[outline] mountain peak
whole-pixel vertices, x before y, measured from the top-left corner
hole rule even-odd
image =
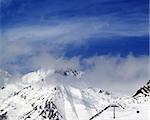
[[[137,91],[133,96],[133,97],[137,99],[137,98],[142,97],[146,97],[150,96],[150,80],[145,84],[147,85],[145,85],[138,90]]]
[[[69,76],[76,77],[74,78],[80,79],[82,77],[83,73],[83,72],[71,69],[64,70],[60,70],[56,69],[58,70],[49,69],[47,70],[43,69],[39,69],[39,70],[32,72],[29,73],[24,75],[22,78],[23,83],[27,83],[29,84],[34,83],[45,80],[46,77],[51,75],[58,74],[62,76],[68,77]]]
[[[66,69],[68,70],[56,70],[55,73],[65,76],[73,76],[77,78],[78,79],[80,79],[82,77],[83,73],[83,72],[76,70],[70,69]]]
[[[32,83],[35,83],[39,81],[43,81],[49,74],[53,74],[54,72],[54,70],[48,69],[50,70],[39,69],[39,70],[32,72],[29,73],[24,75],[22,78],[22,81],[25,83],[30,83],[28,84]]]

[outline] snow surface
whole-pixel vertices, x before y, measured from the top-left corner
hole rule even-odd
[[[0,89],[0,120],[4,120],[6,118],[9,120],[88,120],[98,113],[104,111],[96,117],[93,118],[93,120],[113,120],[113,108],[109,107],[108,109],[104,110],[107,106],[114,104],[120,106],[116,108],[116,120],[149,120],[150,116],[148,116],[150,113],[150,99],[149,95],[147,96],[139,95],[136,99],[132,97],[118,97],[103,90],[92,88],[81,89],[70,85],[56,85],[47,83],[46,78],[54,78],[52,77],[55,73],[58,79],[57,73],[61,73],[61,75],[71,75],[77,78],[81,77],[80,72],[67,71],[67,74],[65,74],[59,70],[59,72],[54,70],[41,70],[43,69],[37,71],[29,73],[23,76],[18,84],[7,84],[4,89]],[[139,111],[139,113],[136,112]]]

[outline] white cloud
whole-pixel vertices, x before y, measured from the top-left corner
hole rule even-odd
[[[115,92],[120,93],[133,94],[138,88],[143,86],[149,79],[149,73],[148,69],[149,57],[143,56],[139,57],[135,57],[131,55],[127,56],[129,57],[124,58],[117,56],[118,57],[110,56],[99,56],[84,60],[84,61],[88,66],[92,66],[91,69],[87,70],[84,79],[89,85],[104,89],[106,90]]]
[[[69,78],[70,79],[66,80],[62,77],[61,83],[63,80],[64,84],[69,84],[80,87],[94,87],[112,92],[112,93],[125,94],[133,95],[135,91],[147,83],[148,80],[150,79],[148,66],[149,64],[149,57],[147,56],[140,56],[136,57],[132,55],[128,55],[127,57],[113,56],[106,55],[102,56],[97,56],[84,59],[81,60],[77,57],[66,59],[62,57],[60,58],[46,53],[42,53],[37,56],[32,56],[26,64],[33,67],[34,71],[36,69],[43,68],[50,69],[48,68],[55,69],[59,69],[57,70],[64,69],[70,69],[70,68],[84,71],[85,73],[82,79],[81,80],[77,80]]]
[[[43,67],[45,68],[49,67],[56,68],[65,68],[70,67],[78,69],[82,69],[83,66],[80,63],[79,58],[72,58],[68,60],[57,57],[61,53],[63,57],[64,47],[69,44],[79,45],[83,44],[89,40],[96,37],[103,41],[103,38],[112,38],[134,36],[142,36],[147,34],[147,30],[143,26],[142,24],[138,25],[134,24],[129,25],[129,24],[116,21],[116,22],[111,23],[107,21],[105,22],[99,18],[91,18],[93,19],[88,19],[72,20],[67,22],[63,20],[61,23],[54,25],[47,25],[45,26],[37,25],[17,27],[4,30],[3,34],[0,38],[0,41],[2,44],[0,52],[1,56],[0,57],[0,64],[9,66],[13,71],[21,69],[25,67],[34,69]],[[89,86],[93,86],[107,90],[117,92],[126,93],[131,91],[131,93],[144,83],[149,79],[148,72],[148,57],[140,57],[128,56],[127,58],[123,58],[114,56],[99,56],[85,59],[82,62],[91,68],[84,71],[86,72],[85,76],[81,82],[85,83]],[[23,64],[19,65],[20,60],[16,61],[17,57],[21,56],[28,56],[27,60],[25,60]],[[41,43],[46,41],[48,45]],[[10,64],[15,60],[16,64]],[[38,45],[38,41],[41,44],[41,45]]]
[[[62,21],[62,22],[55,25],[39,25],[41,26],[35,25],[22,27],[12,28],[5,31],[4,34],[5,39],[10,41],[23,40],[29,41],[48,40],[56,44],[66,44],[74,42],[77,43],[77,42],[79,43],[84,40],[89,38],[96,34],[107,25],[105,22],[100,22],[96,19],[92,20],[85,20],[87,19],[79,21],[77,20],[76,20],[65,22],[67,21]]]
[[[95,87],[101,89],[106,90],[110,92],[115,93],[126,95],[126,94],[131,95],[132,95],[141,87],[146,84],[149,79],[150,79],[149,74],[148,66],[149,62],[149,57],[147,56],[142,56],[136,57],[132,55],[129,55],[125,58],[118,56],[106,56],[108,55],[102,56],[97,56],[81,60],[79,58],[75,57],[70,59],[60,58],[55,57],[45,53],[38,56],[33,56],[30,60],[28,64],[30,64],[35,68],[46,68],[46,69],[50,68],[59,69],[57,70],[64,69],[68,69],[70,68],[84,71],[85,74],[83,76],[81,80],[76,80],[71,78],[67,79],[61,78],[62,80],[57,82],[63,82],[63,84],[70,84],[77,87]]]
[[[111,22],[105,18],[106,17],[102,18],[92,17],[94,18],[77,18],[71,19],[67,21],[63,20],[60,23],[60,21],[56,24],[39,25],[21,26],[17,26],[13,28],[4,29],[2,34],[0,38],[1,45],[0,47],[2,56],[1,54],[0,60],[3,65],[3,61],[8,61],[14,59],[19,56],[26,55],[30,56],[31,55],[36,54],[36,52],[48,52],[46,51],[52,52],[56,54],[63,54],[64,52],[65,47],[70,44],[79,45],[83,44],[90,40],[94,40],[91,38],[98,38],[98,40],[107,40],[107,38],[115,39],[115,38],[119,37],[138,36],[142,36],[147,34],[147,29],[146,29],[144,24],[132,24],[119,21],[113,21]],[[39,46],[35,46],[39,44],[38,43],[42,44],[42,42],[47,42],[46,44]]]
[[[70,20],[66,21],[62,20],[60,23],[60,21],[56,24],[36,25],[32,25],[20,26],[12,28],[6,29],[4,32],[4,36],[5,40],[13,41],[18,40],[34,41],[43,40],[48,40],[52,42],[53,43],[61,44],[65,44],[72,43],[73,42],[78,44],[83,42],[83,41],[88,39],[92,37],[108,38],[113,36],[114,37],[119,37],[136,36],[140,36],[147,35],[148,33],[148,29],[146,26],[147,24],[139,23],[141,24],[128,23],[121,21],[113,21],[115,20],[109,21],[109,18],[102,18],[94,17],[92,18],[75,18],[69,21]]]
[[[30,68],[30,67],[34,70],[42,68],[59,69],[66,69],[70,68],[79,70],[83,70],[85,73],[82,79],[77,81],[70,79],[64,81],[63,80],[64,84],[69,84],[77,86],[86,87],[94,87],[105,90],[110,91],[114,93],[124,94],[128,94],[132,95],[138,89],[142,86],[150,79],[148,70],[149,58],[148,56],[141,56],[135,57],[132,55],[130,55],[125,58],[118,56],[106,56],[108,55],[102,56],[97,56],[81,60],[77,57],[66,59],[62,57],[60,58],[47,53],[40,53],[40,54],[29,57],[29,59],[23,64],[21,66],[17,64],[10,64],[11,69],[13,69],[13,71],[18,70],[18,72],[24,67]]]
[[[69,59],[68,60],[62,57],[59,57],[53,56],[49,54],[45,53],[42,53],[36,56],[32,56],[29,61],[30,64],[32,64],[32,67],[35,68],[44,68],[49,69],[47,68],[58,69],[67,69],[71,68],[78,69],[80,68],[80,63],[79,58],[76,57]]]

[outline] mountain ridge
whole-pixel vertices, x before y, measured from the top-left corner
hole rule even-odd
[[[16,85],[10,84],[6,85],[5,88],[0,90],[0,94],[5,95],[0,98],[0,120],[34,120],[32,119],[40,120],[70,120],[71,117],[74,120],[87,120],[110,105],[114,104],[118,105],[119,104],[127,110],[135,111],[136,107],[138,110],[139,105],[145,104],[147,101],[139,103],[131,97],[127,98],[119,98],[108,92],[100,89],[90,88],[86,88],[82,89],[69,85],[55,85],[47,84],[46,78],[54,78],[53,75],[56,75],[56,79],[60,75],[66,77],[74,77],[77,79],[81,79],[83,73],[79,71],[69,70],[43,70],[40,70],[27,74],[22,77],[22,81]],[[144,96],[140,98],[143,99]],[[100,118],[95,118],[96,120]],[[149,95],[148,98],[149,101]]]

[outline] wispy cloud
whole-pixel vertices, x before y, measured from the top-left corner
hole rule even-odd
[[[31,57],[32,56],[36,56],[39,54],[52,54],[55,56],[64,55],[66,49],[65,48],[72,44],[76,46],[79,46],[89,41],[92,42],[95,37],[98,41],[111,39],[114,40],[120,37],[130,37],[134,36],[135,37],[147,35],[147,30],[145,26],[141,24],[137,25],[133,23],[131,25],[126,23],[116,22],[111,23],[108,21],[103,21],[99,18],[95,17],[96,18],[85,18],[73,19],[70,21],[63,21],[57,24],[44,25],[18,26],[12,28],[6,29],[4,29],[1,38],[0,36],[0,41],[2,44],[0,52],[1,53],[0,62],[1,65],[13,63],[16,64],[20,64],[20,62],[25,60]]]
[[[52,5],[50,0],[46,0],[41,2],[41,0],[34,0],[27,2],[21,1],[13,2],[13,0],[0,0],[0,3],[4,3],[0,12],[2,16],[1,29],[2,33],[0,37],[0,67],[5,68],[11,71],[23,71],[27,72],[29,70],[44,67],[56,68],[61,67],[71,67],[75,68],[80,69],[85,66],[91,68],[86,70],[87,74],[85,77],[85,82],[86,80],[92,85],[101,85],[99,87],[107,87],[116,91],[124,91],[128,90],[129,86],[129,81],[133,81],[130,85],[130,89],[134,85],[136,80],[143,83],[143,81],[148,79],[148,72],[147,67],[148,61],[148,57],[139,57],[129,56],[125,58],[122,58],[114,56],[99,56],[86,59],[84,57],[81,61],[79,56],[73,56],[73,58],[66,59],[64,54],[65,54],[66,47],[71,49],[70,45],[79,46],[89,42],[96,42],[93,40],[102,41],[106,41],[115,40],[121,37],[120,41],[121,43],[124,39],[121,38],[133,37],[137,37],[148,36],[148,9],[146,1],[135,1],[117,0],[119,1],[111,0],[103,0],[99,1],[95,0],[91,0],[70,2],[63,0],[59,2],[54,2],[54,0]],[[117,85],[122,87],[118,88],[116,87]],[[123,87],[122,81],[124,83],[125,83]],[[123,90],[119,89],[123,88]]]
[[[142,22],[138,24],[134,23],[128,23],[124,21],[114,20],[110,16],[111,21],[110,22],[109,18],[104,18],[95,17],[91,18],[75,18],[70,20],[64,21],[62,21],[56,24],[40,25],[33,25],[35,24],[22,26],[17,26],[13,28],[7,29],[4,32],[4,37],[8,40],[12,41],[21,39],[24,40],[45,40],[49,39],[49,41],[52,41],[58,43],[68,43],[74,41],[82,41],[91,37],[102,37],[106,38],[111,37],[117,37],[137,36],[141,36],[148,35],[148,29],[147,24],[143,23]]]

